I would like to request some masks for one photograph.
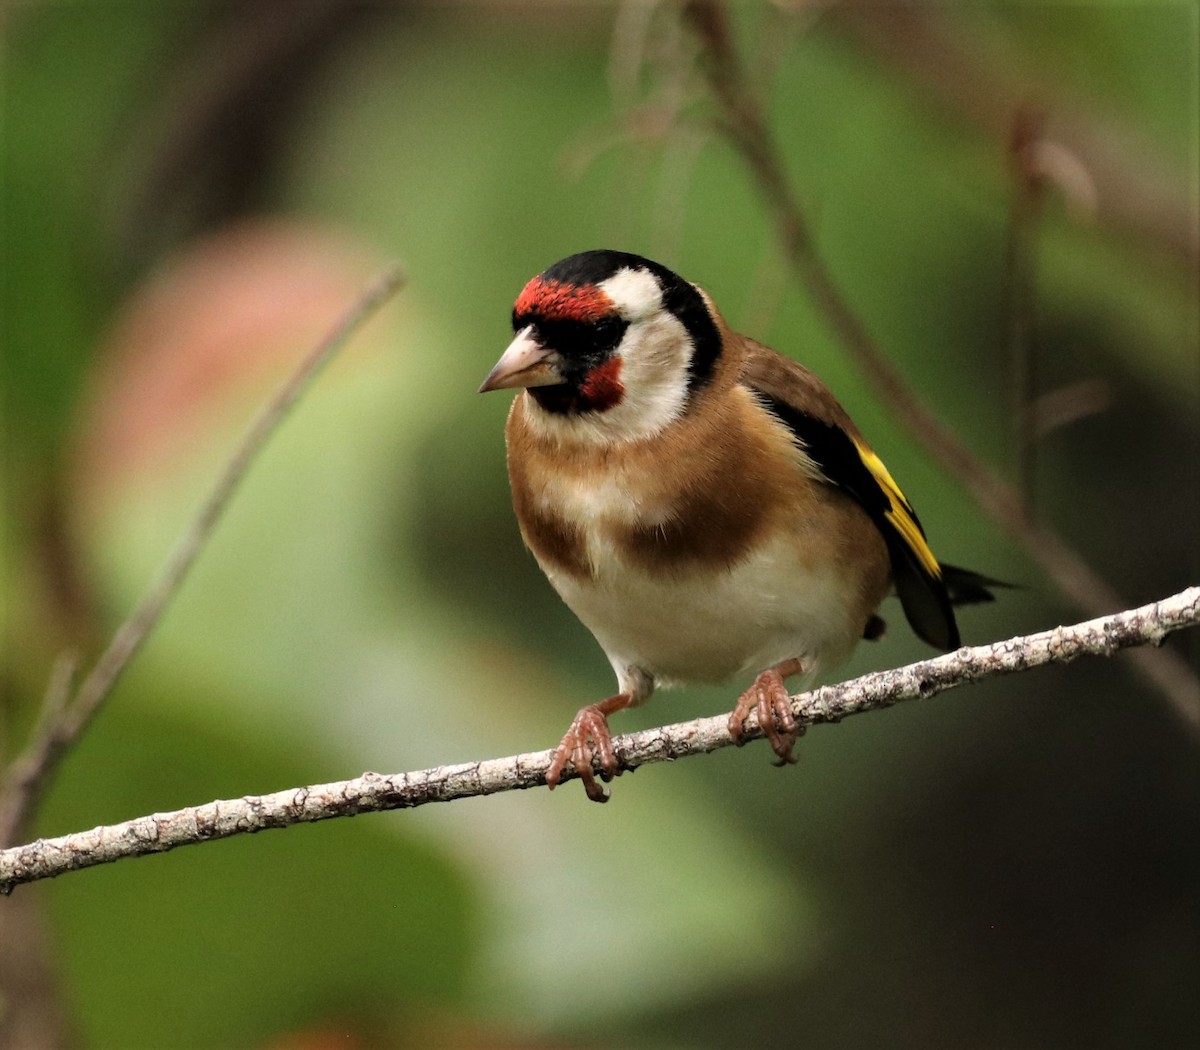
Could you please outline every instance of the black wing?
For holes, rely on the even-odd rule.
[[[896,590],[908,620],[917,635],[938,649],[949,650],[959,647],[960,640],[946,579],[930,548],[915,511],[883,463],[858,432],[840,404],[814,374],[796,362],[749,340],[749,354],[743,380],[769,410],[788,428],[828,482],[846,492],[859,503],[879,529],[888,547]]]

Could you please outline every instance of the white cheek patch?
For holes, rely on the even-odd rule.
[[[631,323],[615,353],[621,360],[619,379],[624,391],[620,403],[602,412],[560,414],[543,411],[530,399],[528,419],[530,427],[541,436],[568,444],[599,445],[647,439],[659,433],[683,414],[688,394],[687,385],[691,343],[687,331],[674,315],[657,308],[647,320]]]
[[[622,380],[626,392],[623,401],[613,412],[625,410],[629,425],[640,432],[639,437],[658,433],[682,414],[687,402],[688,367],[691,351],[691,340],[681,322],[671,313],[659,309],[648,321],[631,324],[618,350],[622,360]]]
[[[632,324],[646,320],[662,310],[662,292],[657,278],[647,270],[624,268],[611,277],[599,283],[598,287],[610,298],[622,318]]]

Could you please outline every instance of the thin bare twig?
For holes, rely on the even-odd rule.
[[[247,796],[150,816],[0,851],[0,893],[7,894],[17,885],[56,876],[66,872],[235,835],[375,811],[404,808],[542,786],[553,752],[546,751],[392,775],[366,773],[352,780],[295,788],[260,796]],[[1172,631],[1200,624],[1200,587],[1193,587],[1155,603],[1075,625],[971,648],[822,688],[792,698],[793,712],[801,725],[828,723],[907,700],[926,698],[967,683],[1090,655],[1109,656],[1126,647],[1160,644]],[[670,725],[613,739],[622,771],[732,746],[726,715]],[[756,740],[764,735],[752,717],[744,735]]]
[[[1059,591],[1086,615],[1096,615],[1125,605],[1113,588],[1056,531],[1030,517],[1020,494],[925,407],[895,365],[888,359],[836,285],[819,256],[801,207],[785,174],[779,150],[736,54],[723,7],[711,0],[695,0],[684,7],[703,48],[709,85],[718,107],[718,124],[747,164],[770,213],[788,265],[892,413],[948,473],[958,479],[989,517],[1021,544]],[[1140,674],[1155,684],[1188,731],[1200,740],[1200,683],[1180,655],[1165,651],[1144,650],[1135,655]]]
[[[252,423],[192,522],[130,616],[119,627],[108,646],[70,700],[46,704],[44,714],[27,747],[7,771],[0,796],[0,844],[16,842],[42,791],[66,752],[95,717],[126,667],[155,627],[205,545],[254,460],[320,370],[335,355],[360,326],[403,284],[402,269],[393,266],[376,278],[319,343],[306,356]],[[61,681],[61,671],[56,669],[54,681]]]

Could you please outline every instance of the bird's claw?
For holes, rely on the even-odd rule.
[[[796,741],[806,732],[806,727],[797,722],[791,708],[790,697],[785,685],[783,675],[778,668],[770,668],[760,673],[751,687],[740,696],[728,722],[730,735],[739,747],[744,743],[745,723],[749,714],[753,711],[778,760],[774,765],[781,766],[794,763],[798,760],[792,752]]]
[[[609,794],[597,782],[593,763],[598,761],[600,778],[607,783],[620,772],[607,721],[607,707],[612,706],[612,701],[606,701],[602,704],[590,705],[580,710],[556,749],[545,778],[551,791],[558,785],[569,762],[583,783],[588,799],[602,803],[609,801]]]

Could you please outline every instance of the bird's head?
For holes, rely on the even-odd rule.
[[[514,338],[482,385],[480,391],[524,387],[533,402],[530,414],[548,429],[603,440],[639,439],[654,435],[686,411],[690,399],[709,383],[722,349],[721,329],[705,293],[664,267],[637,255],[599,249],[564,258],[530,281],[518,296],[513,311]]]

